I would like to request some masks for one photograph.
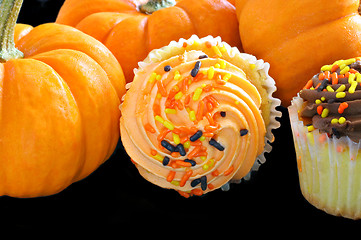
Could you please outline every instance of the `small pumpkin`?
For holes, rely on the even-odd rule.
[[[177,1],[173,0],[150,0],[146,1],[126,0],[66,0],[59,13],[55,22],[72,26],[94,37],[105,44],[117,58],[123,69],[127,82],[132,81],[134,76],[133,69],[138,67],[137,63],[145,58],[152,49],[156,49],[169,44],[173,40],[179,40],[179,38],[188,38],[195,33],[200,37],[204,37],[208,35],[219,36],[226,42],[233,46],[241,47],[238,31],[238,24],[234,5],[226,0],[181,0]]]
[[[68,26],[52,23],[40,25],[34,28],[23,24],[14,25],[23,0],[3,0],[0,5],[0,160],[0,195],[7,195],[15,197],[34,197],[54,194],[62,190],[74,182],[86,177],[110,156],[116,147],[119,137],[119,122],[120,112],[118,108],[120,98],[125,92],[125,81],[120,65],[108,49],[98,41],[76,29]]]
[[[317,1],[309,0],[291,0],[287,1],[281,0],[236,0],[236,5],[239,22],[239,29],[244,51],[255,55],[271,64],[270,75],[275,79],[278,89],[275,95],[282,100],[282,105],[288,106],[290,101],[312,76],[326,62],[333,62],[339,59],[346,59],[361,55],[361,17],[358,12],[359,0],[321,0]]]

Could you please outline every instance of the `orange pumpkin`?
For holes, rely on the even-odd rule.
[[[132,81],[134,76],[133,69],[138,67],[137,63],[145,58],[152,49],[156,49],[169,44],[170,41],[182,38],[188,38],[194,34],[203,37],[208,35],[217,36],[221,36],[222,40],[233,46],[241,47],[238,31],[238,24],[234,5],[226,0],[150,0],[146,1],[126,0],[66,0],[59,13],[56,22],[72,26],[94,37],[105,44],[117,58],[123,69],[127,82]],[[138,3],[143,1],[143,5]]]
[[[287,106],[292,98],[321,67],[324,63],[333,62],[339,59],[346,59],[361,55],[361,17],[358,12],[359,0],[317,0],[291,0],[287,1],[281,0],[237,0],[236,5],[239,22],[239,29],[244,51],[255,55],[271,64],[270,75],[275,79],[278,89],[275,96],[281,99],[283,105]]]
[[[125,93],[125,81],[120,65],[108,49],[100,42],[72,27],[52,23],[40,25],[34,28],[28,25],[17,24],[14,31],[15,22],[22,0],[3,0],[0,6],[0,61],[0,195],[7,195],[15,197],[34,197],[54,194],[90,174],[113,153],[119,138],[119,97]],[[14,39],[18,51],[14,48]]]

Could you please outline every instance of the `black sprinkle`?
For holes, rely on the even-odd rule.
[[[195,134],[190,137],[190,141],[194,142],[195,141],[199,139],[203,134],[204,133],[200,130],[198,130]]]
[[[220,151],[224,151],[225,148],[218,142],[214,139],[212,138],[209,142],[210,145],[214,147],[218,150]]]
[[[198,185],[200,182],[201,184],[201,179],[200,178],[196,178],[198,179],[194,179],[191,183],[191,186],[194,187]]]
[[[165,166],[169,164],[170,160],[170,158],[166,156],[165,156],[162,162],[163,165]]]
[[[319,92],[323,91],[326,87],[329,81],[328,79],[324,79],[324,81],[323,79],[320,85],[317,89],[318,93]]]
[[[176,151],[180,153],[181,156],[185,156],[186,154],[186,152],[183,145],[182,144],[178,144],[176,147]]]
[[[184,162],[188,162],[191,163],[191,166],[195,166],[196,164],[196,162],[194,160],[186,159],[185,158]]]
[[[248,134],[248,130],[246,129],[241,129],[240,132],[240,136],[244,136]]]
[[[206,55],[200,55],[199,58],[200,59],[208,58],[208,56]]]
[[[226,112],[225,111],[221,111],[220,113],[221,117],[226,117]]]
[[[191,70],[191,76],[194,77],[197,75],[201,65],[201,61],[197,61],[195,64],[194,68]]]
[[[171,144],[167,141],[166,140],[162,140],[161,143],[161,145],[169,151],[172,152],[174,152],[176,148]]]
[[[170,65],[166,65],[164,68],[164,70],[165,72],[169,72],[172,68]]]
[[[204,192],[207,188],[207,177],[205,176],[203,176],[200,178],[201,188]]]
[[[336,128],[332,128],[332,134],[338,139],[341,137],[340,133]]]

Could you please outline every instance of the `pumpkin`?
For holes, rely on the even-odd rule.
[[[8,195],[14,197],[33,197],[51,195],[61,191],[72,183],[89,175],[113,153],[119,138],[119,110],[120,98],[125,92],[125,81],[120,65],[108,49],[97,40],[72,27],[53,23],[40,25],[34,28],[28,25],[19,24],[14,27],[23,0],[3,0],[0,5],[0,147],[0,195]]]
[[[288,106],[290,101],[312,76],[322,67],[325,62],[333,62],[339,59],[346,59],[361,55],[361,17],[358,12],[359,0],[321,0],[317,1],[309,0],[291,0],[287,1],[281,0],[237,0],[236,4],[240,35],[244,51],[255,55],[270,63],[270,75],[275,79],[278,89],[275,96],[281,99],[284,106]]]
[[[55,22],[72,26],[94,37],[106,45],[117,58],[123,69],[127,82],[132,81],[134,76],[133,69],[138,67],[137,63],[145,58],[152,49],[156,49],[169,44],[170,41],[182,38],[188,38],[194,34],[203,37],[208,35],[219,36],[226,42],[233,46],[241,47],[238,31],[238,24],[235,10],[235,6],[226,0],[182,0],[178,1],[170,0],[150,0],[146,1],[126,0],[66,0],[61,8]]]

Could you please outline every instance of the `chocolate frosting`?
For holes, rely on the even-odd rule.
[[[338,138],[342,136],[348,136],[353,141],[358,142],[361,137],[361,75],[361,62],[359,58],[343,60],[337,61],[331,65],[326,65],[322,67],[320,73],[314,75],[310,82],[305,87],[300,93],[300,97],[304,99],[305,103],[303,108],[300,112],[300,117],[306,122],[312,122],[313,127],[329,134]],[[339,78],[336,81],[332,78]],[[350,64],[345,65],[345,62]]]

